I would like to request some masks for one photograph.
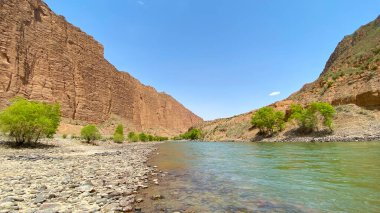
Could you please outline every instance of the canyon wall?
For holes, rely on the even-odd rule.
[[[126,72],[120,72],[104,58],[104,47],[90,36],[78,28],[67,22],[63,16],[57,16],[42,0],[0,0],[0,107],[4,108],[12,97],[21,96],[29,99],[61,104],[62,114],[67,119],[99,124],[105,122],[113,116],[125,121],[129,129],[140,131],[149,130],[168,135],[174,135],[187,130],[188,128],[202,120],[170,96],[163,93],[159,93],[153,88],[142,84]]]

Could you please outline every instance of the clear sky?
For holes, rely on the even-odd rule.
[[[249,111],[288,97],[292,93],[300,89],[303,84],[315,80],[321,72],[328,58],[338,43],[344,36],[352,33],[359,27],[375,19],[380,13],[380,4],[379,0],[257,0],[44,0],[56,13],[65,16],[67,20],[77,26],[103,44],[105,48],[105,57],[120,70],[129,72],[143,83],[154,87],[171,95],[192,111],[206,120],[231,116]]]

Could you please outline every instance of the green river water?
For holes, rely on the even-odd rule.
[[[170,142],[159,145],[159,154],[150,161],[159,168],[170,173],[164,179],[164,183],[152,188],[148,193],[159,193],[166,198],[143,205],[144,212],[171,212],[175,211],[188,212],[380,212],[380,142],[342,143],[233,143],[191,142]]]

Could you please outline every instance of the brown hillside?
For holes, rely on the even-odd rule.
[[[345,37],[339,44],[329,59],[322,73],[318,79],[310,84],[306,84],[301,90],[293,94],[287,99],[272,104],[276,109],[285,110],[293,103],[307,104],[314,101],[323,101],[331,103],[336,106],[343,105],[337,108],[338,113],[335,119],[335,136],[342,137],[356,136],[360,137],[375,136],[380,136],[380,27],[380,15],[375,21],[363,26],[351,35]],[[251,128],[250,120],[253,112],[251,112],[229,118],[206,122],[197,126],[205,132],[206,136],[206,140],[251,140],[255,138],[258,130]],[[282,139],[292,130],[292,126],[288,126],[286,131],[273,140]]]
[[[130,130],[157,132],[161,134],[174,135],[184,131],[202,120],[179,103],[169,95],[157,92],[154,88],[144,85],[127,73],[119,71],[104,58],[103,46],[91,37],[66,21],[64,17],[56,15],[42,0],[7,0],[0,2],[0,105],[1,109],[7,105],[10,98],[17,96],[23,96],[29,99],[61,103],[62,112],[67,121],[72,120],[77,120],[94,123],[103,123],[113,118],[123,121]]]
[[[303,103],[307,103],[313,101],[324,101],[329,102],[335,105],[348,104],[352,103],[362,107],[371,109],[376,108],[380,108],[380,15],[376,20],[362,27],[351,35],[345,37],[339,44],[329,59],[321,75],[315,82],[306,85],[299,91],[287,99]]]

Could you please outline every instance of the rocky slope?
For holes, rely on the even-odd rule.
[[[363,107],[371,109],[380,109],[380,15],[376,20],[360,28],[351,35],[345,37],[339,44],[327,62],[325,67],[319,78],[314,82],[310,84],[306,84],[302,89],[289,97],[288,100],[304,103],[308,103],[314,101],[324,101],[329,102],[335,105],[349,104],[351,103]]]
[[[29,99],[60,103],[63,115],[67,121],[74,120],[101,124],[115,117],[119,122],[123,122],[131,130],[154,132],[158,134],[175,135],[186,130],[191,126],[203,120],[184,107],[169,95],[157,92],[154,88],[144,85],[127,73],[119,71],[105,59],[103,46],[91,37],[66,21],[64,17],[56,15],[42,0],[6,0],[0,2],[0,108],[6,106],[10,98],[17,96],[23,96]]]
[[[341,105],[338,109],[338,113],[335,119],[335,132],[333,136],[347,138],[351,136],[355,138],[380,137],[380,31],[380,15],[375,21],[363,26],[351,35],[345,37],[339,44],[329,59],[322,73],[318,79],[310,84],[306,84],[301,90],[293,94],[287,99],[272,104],[276,109],[285,110],[293,103],[297,103],[306,104],[315,101],[323,101],[331,103],[336,106]],[[206,122],[197,126],[205,132],[206,136],[206,140],[256,140],[257,129],[251,128],[250,121],[253,110],[251,112],[229,118]],[[289,125],[285,132],[276,137],[275,140],[281,140],[294,137],[291,132],[295,128]]]

